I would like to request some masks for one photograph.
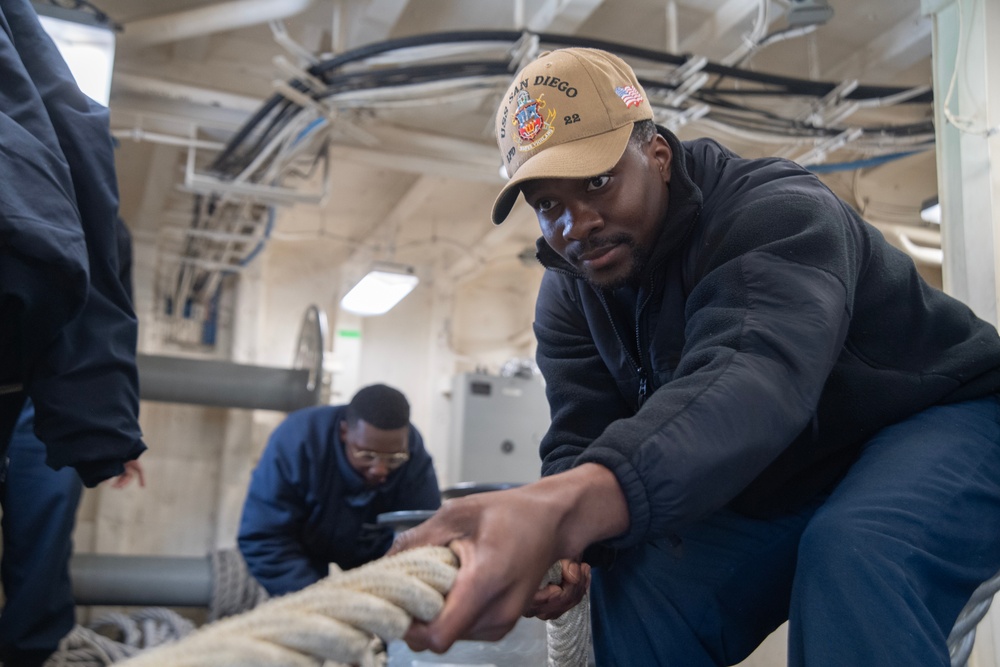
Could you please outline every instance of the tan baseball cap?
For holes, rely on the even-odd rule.
[[[498,225],[507,217],[520,192],[519,184],[531,179],[548,178],[587,178],[606,172],[622,158],[635,121],[653,119],[652,109],[631,67],[620,58],[608,52],[587,48],[567,48],[543,53],[518,73],[508,90],[496,114],[496,138],[509,180],[495,201],[492,212],[492,221]]]

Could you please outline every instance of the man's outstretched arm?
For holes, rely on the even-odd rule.
[[[548,568],[559,559],[579,560],[586,546],[619,535],[628,529],[628,513],[624,494],[611,470],[596,464],[587,464],[518,488],[447,500],[436,514],[421,525],[400,534],[388,554],[423,545],[448,545],[461,561],[458,575],[440,614],[430,623],[413,622],[405,638],[412,649],[445,652],[457,639],[496,640],[507,634],[530,604]]]

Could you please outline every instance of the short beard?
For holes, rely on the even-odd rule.
[[[626,275],[618,277],[605,281],[595,281],[591,275],[585,273],[585,278],[590,285],[595,288],[601,290],[614,290],[631,285],[636,285],[639,281],[641,275],[649,256],[649,253],[640,248],[630,240],[626,243],[628,247],[631,258],[631,266],[629,271]]]

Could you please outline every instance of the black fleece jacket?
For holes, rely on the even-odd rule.
[[[544,475],[550,475],[589,461],[613,470],[626,495],[631,520],[629,532],[609,544],[620,548],[665,535],[726,505],[749,515],[766,516],[790,509],[832,486],[853,463],[862,444],[880,429],[932,405],[982,396],[1000,389],[1000,339],[991,325],[977,318],[964,304],[925,284],[911,261],[804,168],[783,159],[742,159],[709,138],[683,143],[661,127],[674,152],[669,200],[662,230],[636,290],[596,290],[540,238],[537,255],[546,268],[536,307],[537,362],[546,380],[553,424],[541,442]]]

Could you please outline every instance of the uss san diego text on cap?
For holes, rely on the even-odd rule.
[[[627,145],[635,121],[653,119],[652,109],[631,67],[620,58],[606,51],[587,48],[568,48],[542,53],[517,74],[497,111],[495,128],[496,138],[509,179],[494,203],[491,219],[498,225],[507,217],[520,191],[519,184],[531,179],[548,178],[588,178],[606,172],[619,161]]]

